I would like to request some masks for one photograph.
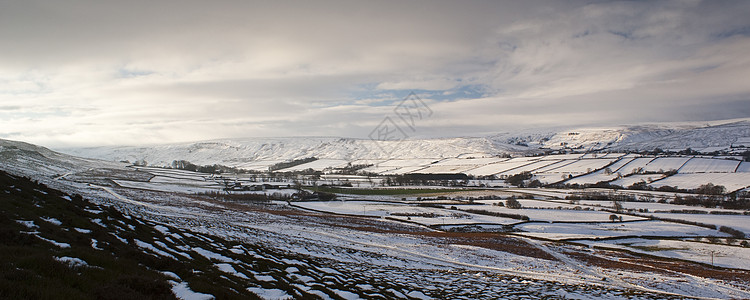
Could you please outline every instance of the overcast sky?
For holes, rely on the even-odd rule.
[[[413,90],[430,109],[408,134],[414,137],[469,136],[527,128],[559,126],[595,126],[664,121],[697,121],[750,117],[750,1],[450,1],[297,1],[65,1],[1,0],[0,5],[0,138],[19,140],[55,147],[67,146],[160,143],[236,137],[327,135],[365,138]]]

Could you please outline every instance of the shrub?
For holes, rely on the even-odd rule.
[[[745,238],[745,236],[744,232],[741,231],[730,227],[725,226],[721,226],[719,229],[720,232],[723,232],[731,235],[735,238],[741,239]]]
[[[521,203],[514,198],[510,198],[506,200],[505,206],[511,209],[518,209],[522,208],[522,207]]]

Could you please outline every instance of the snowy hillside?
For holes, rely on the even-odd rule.
[[[643,124],[626,126],[616,126],[605,128],[584,128],[558,129],[546,132],[531,132],[522,134],[512,133],[497,134],[491,137],[494,141],[515,144],[526,144],[530,147],[538,147],[550,149],[565,149],[620,151],[627,151],[651,150],[658,148],[665,150],[682,150],[689,148],[696,150],[709,152],[726,149],[733,145],[750,137],[750,119],[731,120],[708,122]]]
[[[124,164],[77,157],[56,152],[43,147],[21,142],[0,139],[0,160],[5,170],[12,170],[22,174],[35,174],[47,176],[60,175],[67,173],[82,171],[93,168],[122,167]]]
[[[217,163],[230,166],[240,166],[253,161],[273,161],[299,159],[313,156],[320,159],[333,159],[351,161],[366,159],[372,160],[430,158],[446,158],[464,156],[492,156],[503,153],[523,151],[527,147],[512,146],[495,142],[486,138],[464,138],[432,139],[380,142],[364,139],[356,139],[329,137],[291,137],[289,138],[266,138],[221,140],[147,147],[103,147],[68,149],[61,149],[61,151],[75,155],[115,161],[130,161],[145,160],[152,165],[168,165],[174,160],[185,160],[202,165]]]
[[[186,160],[199,165],[220,164],[231,166],[242,166],[259,161],[286,161],[314,156],[321,159],[345,160],[351,162],[360,160],[414,159],[421,158],[434,159],[460,157],[489,157],[507,153],[518,155],[538,152],[542,149],[588,151],[606,151],[651,150],[655,148],[681,150],[688,148],[706,152],[727,149],[734,143],[750,137],[750,119],[705,123],[671,123],[624,126],[615,126],[608,128],[589,128],[542,130],[529,130],[518,132],[504,133],[483,137],[468,137],[429,139],[413,139],[402,141],[382,142],[364,139],[325,137],[252,138],[220,140],[141,147],[99,147],[58,149],[62,152],[78,156],[102,159],[112,161],[135,161],[144,160],[151,165],[167,165],[176,160]]]

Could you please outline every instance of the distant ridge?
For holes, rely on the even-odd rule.
[[[699,151],[715,151],[728,148],[739,139],[750,137],[750,119],[736,119],[723,122],[665,123],[616,126],[605,128],[581,128],[546,130],[530,130],[479,137],[440,138],[382,142],[365,139],[326,137],[253,138],[216,140],[141,147],[135,146],[112,146],[59,149],[66,154],[113,161],[131,161],[144,160],[153,165],[168,165],[174,160],[186,160],[198,164],[219,164],[234,166],[253,161],[264,160],[290,160],[311,157],[351,161],[368,160],[467,157],[485,157],[506,154],[521,155],[551,150],[587,152],[592,151],[608,152],[652,150],[658,148],[665,150],[680,150],[688,148]]]

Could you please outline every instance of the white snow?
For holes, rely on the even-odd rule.
[[[628,163],[616,171],[617,172],[621,173],[623,175],[634,173],[639,169],[645,168],[647,164],[653,160],[654,160],[654,157],[639,157],[632,160]]]
[[[192,250],[196,252],[200,255],[208,259],[213,259],[224,262],[233,262],[233,259],[230,258],[217,253],[212,252],[208,250],[203,249],[199,247],[192,248]]]
[[[53,257],[55,260],[66,264],[70,267],[72,268],[79,267],[84,267],[88,266],[88,263],[83,260],[79,258],[68,257],[64,256],[66,257]]]
[[[171,258],[177,260],[177,258],[170,254],[162,250],[157,248],[154,246],[150,244],[137,239],[134,239],[138,247],[149,250],[157,254],[158,255]]]
[[[692,159],[689,157],[658,157],[647,164],[644,168],[644,172],[664,172],[672,170],[678,170],[687,162]]]
[[[675,258],[705,263],[728,268],[738,268],[750,270],[750,248],[739,247],[720,244],[712,244],[704,242],[698,242],[687,240],[679,240],[667,239],[663,240],[647,239],[619,239],[607,241],[583,241],[583,243],[594,246],[618,246],[626,248],[631,251],[671,258]]]
[[[694,174],[678,174],[650,183],[654,187],[668,186],[677,187],[683,189],[696,189],[702,185],[710,183],[724,186],[728,192],[745,188],[750,186],[750,173],[696,173]]]
[[[195,292],[191,290],[186,282],[179,282],[169,281],[172,285],[172,291],[178,299],[187,300],[211,300],[216,298],[212,295]]]
[[[646,213],[643,215],[651,215],[663,218],[684,220],[716,225],[717,227],[724,226],[730,227],[745,232],[750,237],[750,215],[727,215],[705,214],[692,214],[670,213]]]
[[[54,218],[48,217],[41,217],[41,219],[47,222],[58,226],[62,225],[62,222]]]
[[[92,231],[88,229],[78,228],[74,228],[74,230],[80,233],[88,234],[92,232]]]
[[[660,174],[640,174],[638,175],[632,175],[615,180],[610,183],[612,184],[621,186],[626,188],[636,183],[641,182],[651,183],[664,177],[664,175]]]
[[[235,270],[233,266],[227,263],[220,263],[218,264],[214,264],[219,270],[225,273],[233,275],[240,278],[249,279],[247,276]]]
[[[567,239],[598,238],[630,236],[655,236],[672,237],[687,236],[691,237],[712,235],[717,236],[729,236],[716,230],[696,226],[660,221],[641,221],[637,222],[607,222],[588,224],[539,223],[527,223],[515,226],[517,228],[526,231],[517,234],[541,237],[552,239]]]
[[[36,235],[36,237],[40,239],[50,243],[58,247],[63,248],[69,248],[71,247],[70,244],[66,243],[59,242],[49,239],[44,238],[40,236]]]
[[[39,227],[39,226],[34,224],[34,221],[16,220],[16,222],[22,225],[23,225],[29,229],[34,229]]]
[[[269,289],[257,287],[248,287],[247,290],[255,294],[259,297],[266,300],[281,300],[292,299],[294,298],[282,290],[276,289]]]
[[[720,173],[734,172],[740,163],[740,161],[736,160],[721,159],[699,158],[692,158],[682,167],[678,171],[683,174],[688,173],[711,173],[722,172]]]

